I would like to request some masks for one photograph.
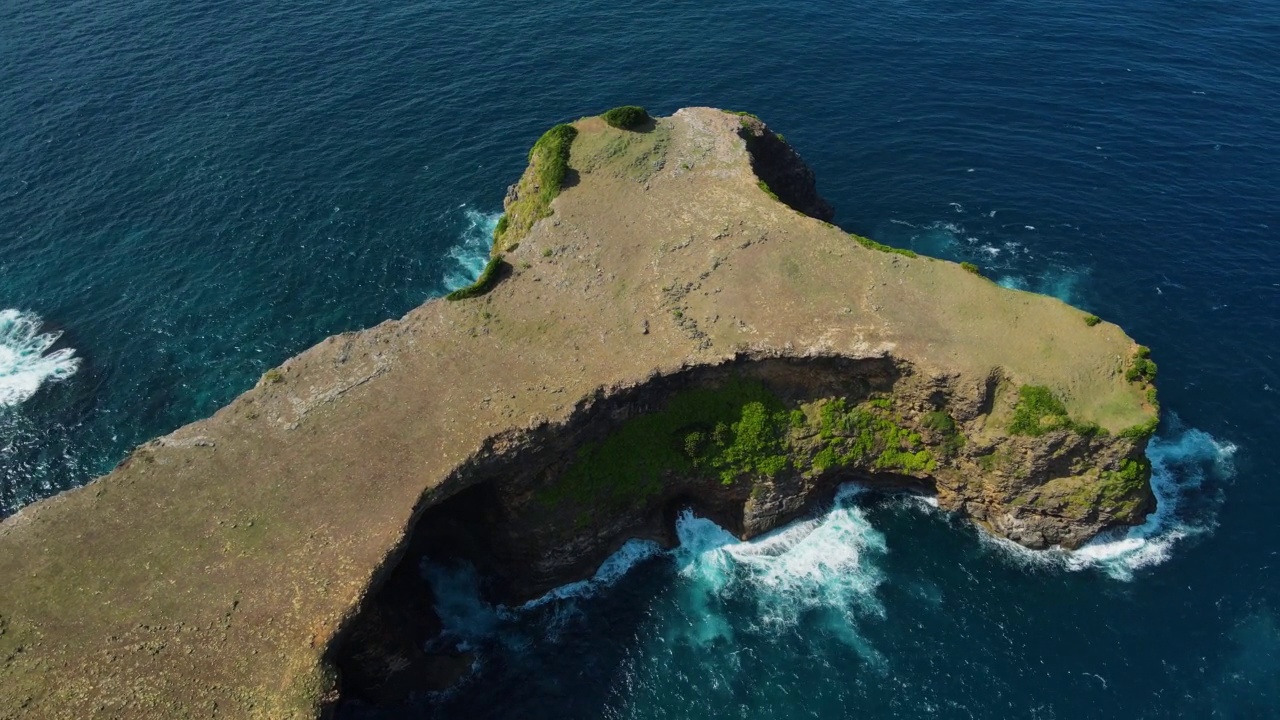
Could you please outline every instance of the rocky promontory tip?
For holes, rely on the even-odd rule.
[[[414,570],[423,553],[464,556],[490,574],[502,599],[521,600],[587,575],[626,539],[639,536],[671,544],[673,512],[688,505],[744,537],[767,531],[828,500],[842,481],[937,494],[938,504],[1029,548],[1076,547],[1102,531],[1138,523],[1153,506],[1144,451],[1157,419],[1153,361],[1121,329],[1051,298],[1001,287],[959,265],[887,246],[840,231],[800,156],[758,117],[695,107],[659,119],[637,108],[555,127],[534,144],[528,169],[507,194],[490,272],[476,287],[365,331],[333,337],[289,360],[217,414],[138,448],[112,472],[83,488],[29,506],[0,527],[0,717],[316,717],[332,709],[341,692],[376,704],[456,680],[467,659],[428,654],[425,641],[440,628]]]

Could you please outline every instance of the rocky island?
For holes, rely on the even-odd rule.
[[[0,525],[0,718],[175,717],[311,718],[328,714],[342,692],[377,702],[447,683],[465,669],[465,658],[429,655],[424,644],[439,629],[416,564],[425,552],[466,557],[493,577],[500,601],[519,602],[586,575],[630,537],[671,544],[673,515],[688,505],[743,537],[758,535],[828,501],[841,481],[935,494],[940,505],[1026,547],[1076,547],[1102,531],[1140,522],[1153,505],[1144,451],[1158,415],[1149,354],[1119,328],[1048,297],[1002,288],[968,267],[884,246],[835,228],[810,171],[791,147],[755,116],[697,107],[655,120],[638,108],[625,108],[550,129],[530,152],[529,168],[508,193],[490,264],[476,285],[365,331],[335,336],[289,360],[217,414],[138,448],[111,473],[81,488],[27,507]]]

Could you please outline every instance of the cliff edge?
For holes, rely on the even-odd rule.
[[[534,147],[528,170],[508,194],[488,276],[474,290],[424,304],[399,320],[328,339],[283,364],[217,414],[140,447],[110,473],[87,486],[29,506],[0,525],[0,718],[173,717],[314,717],[333,707],[341,669],[343,690],[376,701],[449,674],[418,642],[432,623],[407,617],[403,580],[424,548],[468,554],[501,580],[501,593],[519,600],[583,576],[629,536],[668,538],[671,508],[691,503],[742,536],[757,534],[799,515],[848,479],[936,493],[940,505],[1028,547],[1077,546],[1103,530],[1138,523],[1153,505],[1143,450],[1155,426],[1154,363],[1122,330],[1049,297],[1002,288],[960,265],[887,248],[829,225],[830,211],[795,151],[754,116],[693,108],[613,126],[598,117],[555,128]]]

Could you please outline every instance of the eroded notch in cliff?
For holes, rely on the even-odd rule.
[[[793,209],[804,214],[829,223],[834,218],[834,209],[817,192],[815,174],[785,139],[754,116],[744,113],[740,118],[741,127],[738,134],[745,140],[752,169],[762,184],[762,188]]]
[[[436,601],[421,569],[424,561],[469,565],[484,579],[482,592],[491,604],[519,605],[561,585],[590,577],[605,559],[630,539],[651,540],[666,548],[676,545],[674,517],[686,506],[744,539],[772,530],[830,501],[840,483],[852,480],[880,489],[937,493],[941,506],[966,513],[999,533],[1036,547],[1082,541],[1103,528],[1140,519],[1145,497],[1130,458],[1141,446],[1060,423],[1038,437],[1009,436],[1002,418],[1017,413],[991,389],[992,380],[920,375],[911,365],[890,357],[856,359],[835,357],[741,357],[721,365],[694,368],[583,398],[569,420],[499,437],[457,470],[436,492],[450,492],[421,512],[398,564],[368,600],[337,653],[346,693],[379,703],[412,691],[445,686],[469,665],[466,655],[435,641],[442,625],[432,610]]]

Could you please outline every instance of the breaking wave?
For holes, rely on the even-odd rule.
[[[1153,437],[1146,453],[1152,464],[1151,485],[1158,505],[1141,526],[1118,530],[1098,537],[1074,551],[1055,549],[1044,551],[1032,550],[986,533],[979,533],[980,540],[1004,557],[1022,565],[1070,570],[1098,569],[1115,580],[1131,581],[1138,570],[1160,564],[1169,559],[1175,546],[1186,539],[1211,533],[1215,527],[1220,496],[1209,488],[1213,483],[1230,480],[1235,474],[1234,457],[1238,447],[1198,429],[1183,427],[1176,417],[1171,417],[1168,435]]]
[[[885,575],[872,559],[886,551],[885,536],[872,527],[863,510],[854,503],[862,489],[847,484],[838,491],[833,508],[818,518],[792,523],[753,540],[741,541],[714,523],[685,510],[676,521],[680,544],[673,553],[681,576],[679,610],[687,618],[685,639],[696,645],[732,639],[731,620],[724,607],[748,599],[755,603],[756,623],[774,632],[789,629],[803,621],[820,625],[823,630],[856,650],[863,658],[878,664],[882,659],[857,630],[861,617],[883,617],[885,611],[875,594]]]
[[[459,241],[446,252],[446,270],[442,280],[448,292],[471,285],[478,277],[488,261],[494,231],[502,213],[485,213],[467,208],[464,212],[464,224]]]
[[[76,373],[80,362],[70,347],[49,351],[61,337],[61,332],[41,332],[43,323],[35,314],[12,309],[0,310],[0,407],[16,406],[34,395],[44,383],[63,380]]]
[[[484,639],[505,635],[503,625],[534,611],[551,612],[549,634],[556,635],[561,613],[555,606],[594,594],[616,582],[639,563],[659,556],[674,564],[677,580],[674,589],[675,611],[688,621],[674,624],[682,641],[697,648],[733,639],[730,606],[751,598],[757,625],[781,631],[802,622],[818,622],[826,632],[855,649],[863,657],[877,665],[879,657],[856,629],[860,617],[883,617],[885,610],[874,595],[885,576],[872,560],[886,551],[885,537],[871,526],[863,510],[855,504],[861,488],[848,484],[839,490],[832,508],[819,517],[793,523],[749,541],[742,541],[711,521],[685,509],[675,522],[679,546],[667,552],[649,541],[630,541],[603,563],[592,579],[566,585],[518,608],[495,607],[482,600],[480,579],[472,565],[425,562],[422,570],[436,597],[436,610],[453,642],[465,649]]]
[[[1116,579],[1130,580],[1136,570],[1161,563],[1169,558],[1174,546],[1184,538],[1210,533],[1216,526],[1216,505],[1205,506],[1204,484],[1208,480],[1227,480],[1235,474],[1233,458],[1237,449],[1234,444],[1218,440],[1202,430],[1178,427],[1175,419],[1173,433],[1168,437],[1154,437],[1146,450],[1152,465],[1151,485],[1157,501],[1157,508],[1142,525],[1096,539],[1068,555],[1068,566],[1074,569],[1097,567]]]

